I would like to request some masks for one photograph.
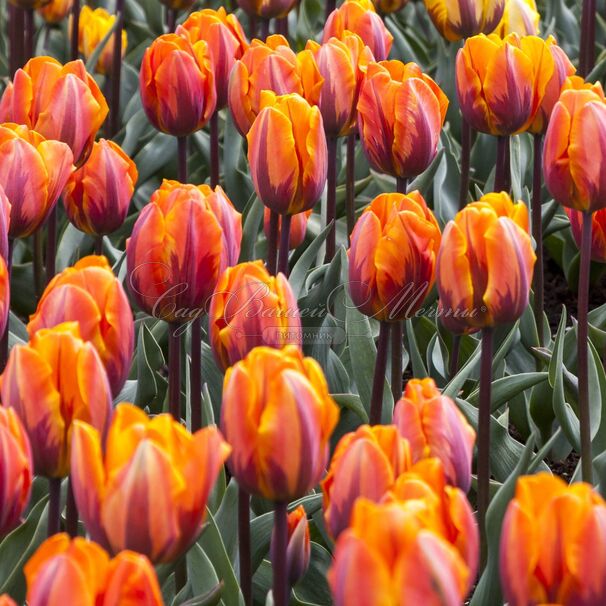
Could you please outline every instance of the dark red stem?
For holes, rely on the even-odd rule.
[[[375,365],[371,398],[371,407],[369,421],[372,426],[381,423],[382,412],[383,396],[387,358],[387,352],[389,343],[390,329],[390,323],[381,321],[380,328]]]

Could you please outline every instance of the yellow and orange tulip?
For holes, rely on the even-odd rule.
[[[420,307],[434,283],[435,265],[441,238],[438,223],[419,192],[415,191],[407,195],[396,193],[378,195],[365,210],[357,222],[352,233],[349,252],[349,289],[353,303],[365,314],[382,321],[397,321],[413,315]]]
[[[592,214],[592,220],[591,260],[595,262],[606,263],[606,209],[601,209]],[[581,248],[582,226],[582,221],[583,217],[581,212],[566,208],[565,211],[569,219],[573,236],[578,247]]]
[[[478,201],[472,202],[467,205],[468,208],[480,210],[485,209],[494,211],[498,217],[506,217],[510,219],[524,231],[529,233],[529,217],[528,208],[523,201],[514,202],[507,192],[491,192],[482,196]]]
[[[0,257],[6,261],[8,260],[9,250],[9,233],[11,210],[11,204],[1,184],[0,185]]]
[[[204,313],[220,276],[228,267],[237,263],[242,233],[241,216],[234,208],[219,185],[213,190],[207,185],[196,186],[165,180],[139,215],[126,246],[128,285],[139,307],[151,315],[168,321],[181,323],[191,321]]]
[[[485,328],[514,321],[520,317],[528,304],[530,286],[532,282],[534,264],[536,259],[530,237],[525,229],[508,216],[500,216],[493,206],[485,202],[470,205],[461,211],[445,227],[436,265],[437,285],[440,299],[439,312],[441,321],[445,327],[457,334],[466,334]]]
[[[122,606],[129,604],[140,606],[163,606],[162,594],[155,571],[147,558],[143,555],[129,551],[123,551],[111,560],[107,553],[97,544],[80,537],[72,539],[65,533],[60,533],[49,538],[42,544],[26,564],[24,569],[27,585],[27,603],[31,606],[58,606],[62,604],[85,606]]]
[[[539,34],[539,23],[541,17],[537,9],[535,0],[505,0],[505,8],[503,13],[503,17],[495,30],[502,38],[512,33],[516,33],[520,36]]]
[[[79,230],[94,236],[109,234],[119,228],[125,220],[138,176],[138,172],[135,164],[115,142],[101,139],[93,145],[91,154],[86,163],[71,174],[63,192],[64,206],[69,219]]]
[[[361,88],[357,107],[358,113],[358,125],[362,146],[371,165],[375,170],[401,178],[408,178],[416,176],[424,171],[436,156],[438,142],[448,106],[448,99],[437,84],[414,63],[405,64],[396,60],[369,64]]]
[[[312,208],[306,212],[298,213],[292,216],[290,231],[289,249],[293,250],[299,247],[303,243],[305,239],[308,220],[312,212]],[[269,227],[271,211],[266,206],[264,209],[264,233],[267,239],[270,237],[270,231]],[[278,242],[280,241],[281,225],[281,216],[278,219]]]
[[[548,603],[553,604],[595,606],[606,603],[606,578],[603,573],[606,563],[606,503],[588,483],[576,483],[569,486],[561,479],[545,472],[532,476],[523,476],[518,481],[514,498],[509,504],[503,522],[500,547],[500,561],[501,583],[509,606],[535,606]]]
[[[0,405],[0,476],[3,480],[0,484],[0,538],[16,527],[21,521],[22,515],[28,505],[33,481],[33,464],[30,443],[24,428],[14,410]]]
[[[68,14],[72,8],[73,0],[51,0],[51,1],[38,8],[37,9],[38,14],[41,15],[45,22],[51,24],[56,24],[61,22]]]
[[[145,52],[142,60],[139,78],[141,99],[144,110],[150,122],[160,131],[175,136],[186,136],[204,127],[216,109],[217,94],[215,86],[215,78],[210,48],[203,39],[192,43],[188,37],[175,34],[165,34],[156,38]]]
[[[43,329],[35,333],[28,344],[14,346],[11,350],[7,364],[1,379],[0,392],[2,403],[13,408],[21,420],[30,439],[36,474],[52,478],[63,478],[69,473],[71,440],[74,421],[83,420],[90,423],[104,435],[111,415],[111,392],[104,367],[93,345],[81,340],[78,324],[74,322],[67,322],[50,329]]]
[[[233,449],[228,466],[242,488],[248,492],[278,502],[287,502],[301,497],[318,483],[325,469],[328,458],[328,442],[338,420],[339,410],[329,394],[326,380],[318,363],[311,358],[304,358],[298,347],[288,346],[281,350],[264,347],[255,348],[244,359],[228,369],[224,381],[221,426],[227,440]]]
[[[105,368],[113,396],[117,396],[124,384],[130,369],[134,346],[134,325],[132,311],[121,283],[114,274],[105,257],[101,256],[89,256],[80,260],[73,266],[67,268],[53,278],[41,296],[36,311],[30,318],[27,329],[32,339],[39,330],[53,327],[64,322],[78,322],[80,337],[94,346]]]
[[[112,28],[116,20],[116,16],[111,14],[103,8],[92,9],[87,5],[83,5],[80,11],[78,40],[79,52],[88,60],[99,44]],[[112,66],[115,33],[113,34],[103,49],[96,65],[95,70],[102,74],[111,74]],[[127,48],[127,32],[122,28],[121,54],[123,59]]]
[[[7,229],[10,238],[25,237],[30,235],[42,225],[54,207],[72,171],[73,155],[67,144],[53,140],[46,140],[41,135],[25,126],[10,123],[0,124],[0,184],[10,204],[10,224]]]
[[[333,455],[328,473],[322,483],[324,517],[327,530],[335,540],[349,525],[354,505],[360,497],[376,502],[380,502],[393,487],[398,476],[411,467],[411,451],[407,440],[400,435],[396,427],[379,425],[373,426],[363,425],[354,432],[346,434],[339,442]]]
[[[202,528],[208,498],[230,449],[216,427],[207,427],[191,434],[167,413],[150,418],[140,409],[130,404],[122,403],[117,406],[105,442],[93,426],[79,421],[74,424],[71,461],[71,474],[76,502],[82,519],[91,537],[114,554],[126,548],[145,554],[153,563],[173,561],[187,550],[197,538]]]
[[[319,199],[325,186],[327,174],[327,148],[321,113],[317,106],[312,106],[302,97],[297,94],[277,96],[272,91],[262,91],[261,96],[261,110],[247,135],[250,170],[253,183],[258,196],[265,206],[276,213],[292,215],[311,209]],[[277,154],[275,148],[276,140],[281,142],[281,153]]]
[[[69,62],[63,65],[53,58],[41,56],[30,59],[22,69],[17,70],[13,80],[6,89],[0,101],[0,121],[24,124],[49,140],[63,141],[72,149],[74,163],[78,166],[85,162],[90,152],[97,133],[108,113],[108,105],[93,77],[87,73],[83,62],[79,60]]]
[[[286,572],[289,584],[292,587],[303,577],[309,566],[311,550],[309,524],[307,519],[307,515],[304,506],[300,505],[287,514],[287,535],[288,537],[286,559]],[[272,534],[271,548],[272,560],[274,557],[274,537]]]
[[[433,23],[440,34],[448,40],[453,41],[481,34],[490,34],[496,29],[503,16],[507,0],[424,0],[426,8]]]

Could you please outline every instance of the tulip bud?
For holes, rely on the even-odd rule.
[[[242,360],[229,369],[225,375],[221,416],[221,425],[226,438],[233,450],[227,465],[240,485],[248,492],[278,502],[288,502],[301,497],[318,483],[324,471],[328,457],[328,442],[338,420],[339,410],[329,394],[326,380],[320,367],[313,358],[304,358],[298,347],[288,346],[281,350],[264,347],[256,347]]]
[[[451,399],[441,394],[432,379],[411,379],[407,384],[403,395],[396,405],[394,411],[394,423],[402,436],[409,441],[413,463],[429,457],[436,457],[443,465],[447,481],[467,492],[471,484],[471,471],[475,432]]]
[[[235,14],[227,14],[223,7],[219,7],[218,10],[206,9],[192,13],[181,26],[176,29],[178,34],[188,36],[193,44],[203,39],[208,46],[212,62],[215,81],[217,99],[216,110],[222,109],[227,103],[228,84],[231,71],[236,60],[240,59],[248,47],[248,43],[240,22]]]
[[[149,314],[170,322],[185,323],[200,316],[206,309],[219,277],[228,267],[237,263],[241,239],[241,215],[234,208],[219,185],[213,190],[207,185],[184,185],[174,181],[164,180],[160,188],[153,194],[149,204],[141,211],[126,246],[128,282],[132,294],[138,305]]]
[[[425,5],[432,21],[439,33],[448,40],[453,41],[481,34],[489,34],[493,32],[503,17],[505,6],[508,0],[425,0]]]
[[[293,215],[292,218],[290,230],[289,249],[293,250],[297,248],[303,243],[305,239],[308,220],[312,212],[312,208],[304,212]],[[269,239],[270,235],[270,231],[269,227],[271,211],[266,206],[264,209],[264,231],[265,237]],[[278,242],[280,241],[281,225],[281,218],[279,215],[278,220]]]
[[[297,0],[237,0],[238,6],[248,15],[257,17],[268,20],[274,18],[281,18],[286,16],[297,4]]]
[[[40,56],[32,59],[21,69],[16,71],[13,82],[8,85],[0,101],[0,122],[13,122],[26,125],[49,140],[61,141],[69,146],[73,154],[73,161],[78,167],[85,162],[90,152],[97,133],[108,113],[108,107],[105,99],[94,79],[86,70],[83,62],[79,60],[69,62],[63,65],[53,58]]]
[[[585,88],[565,90],[554,108],[545,137],[543,161],[543,169],[546,186],[555,199],[562,205],[579,211],[594,212],[606,207],[606,183],[603,178],[600,167],[606,154],[606,100],[600,85]]]
[[[38,549],[26,564],[24,571],[27,583],[27,602],[29,606],[58,606],[62,604],[112,606],[131,604],[139,606],[163,606],[163,600],[156,573],[146,557],[130,551],[123,551],[111,560],[106,552],[97,544],[80,537],[72,539],[64,532],[48,538]]]
[[[505,4],[503,16],[495,31],[500,37],[505,37],[513,32],[520,36],[533,35],[539,35],[540,30],[539,25],[541,17],[537,9],[535,0],[505,0]]]
[[[15,346],[11,349],[8,361],[1,379],[0,392],[2,403],[13,408],[23,424],[30,440],[36,474],[52,478],[63,478],[69,473],[69,455],[73,422],[80,419],[89,422],[104,435],[111,413],[111,394],[105,370],[94,347],[80,339],[78,323],[68,322],[49,329],[44,329],[35,333],[28,344]]]
[[[541,473],[531,476],[524,476],[518,479],[515,496],[509,503],[503,522],[500,546],[500,563],[501,583],[507,603],[511,606],[527,606],[547,603],[592,606],[606,603],[606,578],[603,573],[606,562],[606,503],[590,484],[582,483],[567,484],[559,478],[547,473]]]
[[[357,114],[356,109],[361,83],[368,64],[374,60],[369,48],[365,46],[360,37],[354,34],[346,33],[341,40],[333,38],[321,45],[313,41],[308,41],[307,47],[312,53],[320,75],[323,79],[317,104],[321,112],[326,133],[335,137],[348,135],[355,127]]]
[[[606,209],[601,209],[592,214],[592,225],[591,260],[600,263],[606,263]],[[579,248],[581,247],[582,225],[583,214],[581,212],[566,208],[564,210],[569,218],[572,232],[575,242]]]
[[[300,505],[288,514],[287,521],[287,528],[288,538],[286,560],[286,570],[289,586],[294,586],[305,574],[309,566],[310,558],[310,535],[307,515],[303,506]],[[275,558],[274,551],[275,549],[275,536],[272,532],[270,553],[273,561]]]
[[[57,24],[64,20],[72,8],[73,0],[49,0],[51,1],[36,9],[38,13],[47,24]]]
[[[358,498],[362,497],[378,503],[393,486],[397,477],[411,467],[411,458],[410,447],[406,439],[400,436],[396,427],[379,425],[373,426],[363,425],[354,432],[346,434],[338,443],[332,458],[329,470],[322,484],[324,517],[327,530],[335,540],[349,525],[354,505]]]
[[[467,334],[480,329],[514,321],[520,317],[527,306],[534,265],[536,259],[529,234],[508,216],[500,216],[490,204],[472,205],[462,209],[445,227],[436,265],[437,286],[440,299],[439,314],[444,327],[457,334]]]
[[[97,47],[114,25],[116,16],[109,13],[103,8],[92,9],[85,4],[81,9],[79,20],[78,44],[79,48],[79,52],[83,54],[86,60],[89,59]],[[114,42],[115,34],[113,34],[103,49],[95,68],[96,71],[102,74],[110,74],[112,69]],[[125,29],[122,29],[121,56],[123,58],[127,48],[127,33]]]
[[[113,396],[118,395],[126,380],[130,369],[134,346],[134,325],[132,311],[121,283],[115,276],[105,257],[99,256],[89,256],[80,260],[72,267],[67,268],[53,278],[41,296],[35,313],[31,316],[27,329],[31,338],[41,329],[52,328],[64,322],[78,322],[81,340],[89,342],[94,346],[105,368]]]
[[[377,13],[371,0],[347,0],[330,14],[325,24],[323,32],[323,43],[328,42],[333,37],[341,39],[352,33],[358,35],[370,50],[376,61],[386,60],[392,47],[393,37]]]
[[[422,173],[431,163],[436,156],[438,143],[449,101],[437,84],[414,63],[405,64],[395,60],[369,64],[363,83],[357,107],[360,138],[368,160],[374,169],[400,178],[410,178]]]
[[[69,147],[64,143],[52,140],[47,141],[42,136],[23,125],[5,123],[0,126],[0,184],[10,205],[10,224],[7,229],[10,238],[25,237],[32,234],[43,224],[56,203],[72,169],[73,157]],[[2,199],[2,215],[6,212],[6,200]],[[2,254],[6,259],[7,250],[2,243]]]
[[[319,199],[326,184],[327,172],[327,149],[321,113],[317,106],[312,107],[304,98],[296,94],[277,96],[272,91],[261,91],[261,110],[247,135],[250,170],[255,189],[263,204],[278,214],[293,215],[311,209]],[[281,141],[281,152],[276,154],[276,141]]]
[[[352,233],[349,252],[349,288],[352,301],[361,312],[382,321],[397,321],[413,315],[421,306],[434,281],[434,271],[441,238],[438,223],[419,192],[415,191],[407,195],[396,193],[378,195],[365,210],[357,222]]]
[[[121,403],[116,407],[102,454],[102,436],[88,423],[76,422],[74,426],[71,461],[72,468],[71,477],[78,510],[91,537],[114,554],[126,548],[144,554],[154,563],[173,561],[185,552],[198,537],[202,528],[208,498],[230,449],[216,427],[207,427],[191,434],[167,413],[150,418],[140,409],[130,404]]]
[[[377,10],[380,14],[385,15],[392,13],[398,12],[407,5],[409,0],[373,0],[374,5]]]
[[[4,481],[0,484],[0,539],[20,524],[22,516],[29,502],[33,478],[33,465],[30,444],[26,433],[14,410],[0,405],[0,476]],[[3,600],[0,596],[0,606]]]
[[[535,36],[524,36],[520,38],[517,34],[511,34],[502,39],[495,34],[488,36],[480,35],[468,39],[456,57],[456,86],[459,103],[463,117],[476,130],[498,136],[506,136],[519,133],[528,129],[537,115],[546,93],[548,85],[556,70],[556,62],[545,41]]]
[[[155,128],[165,133],[175,136],[187,136],[204,127],[216,109],[216,100],[215,79],[209,47],[203,39],[192,43],[187,37],[174,34],[166,34],[158,37],[146,50],[143,57],[140,72],[140,93],[143,107],[148,118]]]
[[[227,269],[220,278],[211,300],[209,312],[209,329],[211,346],[218,366],[224,370],[241,360],[255,347],[263,345],[279,348],[289,344],[300,345],[301,323],[296,299],[288,282],[284,275],[271,276],[260,261],[239,264]]]
[[[109,234],[118,229],[125,220],[138,176],[138,172],[135,164],[115,142],[100,138],[98,142],[94,143],[90,157],[85,164],[70,175],[63,193],[63,201],[68,218],[79,230],[94,236]]]

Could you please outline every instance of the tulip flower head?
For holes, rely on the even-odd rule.
[[[248,15],[257,17],[268,20],[274,18],[281,18],[286,16],[297,4],[297,0],[237,0],[238,6]]]
[[[288,346],[281,350],[258,346],[227,371],[224,381],[221,426],[227,440],[234,450],[227,464],[241,487],[248,492],[278,502],[288,502],[301,497],[318,483],[324,471],[328,458],[328,442],[338,420],[339,410],[329,394],[326,380],[319,365],[311,358],[304,358],[298,347]]]
[[[41,15],[45,22],[51,24],[56,24],[61,22],[68,14],[72,8],[73,0],[51,0],[51,1],[38,8],[37,9],[38,14]]]
[[[409,443],[398,432],[397,427],[380,425],[372,426],[364,425],[342,437],[335,449],[328,472],[322,483],[324,516],[327,530],[336,539],[349,525],[356,500],[361,497],[376,502],[380,502],[393,487],[398,476],[411,467],[411,455]]]
[[[506,4],[510,0],[424,0],[426,8],[433,23],[440,34],[449,41],[454,41],[480,34],[490,34],[496,29],[503,16]]]
[[[0,606],[17,606],[16,602],[7,594],[4,594],[0,595]]]
[[[308,220],[312,212],[312,209],[292,216],[290,231],[289,247],[291,251],[297,248],[303,243],[305,239]],[[269,227],[271,211],[266,206],[264,209],[264,233],[266,238],[269,239],[270,235],[270,231]],[[278,220],[279,225],[278,230],[278,242],[280,241],[281,225],[281,216]]]
[[[27,585],[27,603],[31,606],[57,606],[61,604],[111,606],[119,606],[127,604],[136,604],[140,606],[163,606],[162,594],[155,571],[146,557],[131,551],[123,551],[111,560],[105,550],[94,542],[78,537],[72,539],[65,533],[59,533],[47,539],[38,549],[26,564],[24,569]]]
[[[263,204],[273,211],[283,215],[292,215],[310,210],[319,199],[325,186],[327,174],[327,149],[322,117],[318,107],[313,107],[302,97],[296,94],[277,96],[272,91],[262,91],[261,96],[261,110],[247,135],[249,161],[252,180],[256,191]],[[280,141],[280,153],[276,153],[276,143]]]
[[[591,260],[600,263],[606,263],[606,209],[602,209],[592,213],[592,230],[591,253]],[[565,211],[570,221],[571,228],[574,239],[578,247],[581,248],[582,224],[583,216],[581,212],[566,208]]]
[[[178,137],[190,135],[206,125],[215,111],[217,98],[212,58],[208,44],[203,40],[192,42],[188,37],[175,34],[164,34],[155,39],[145,52],[142,61],[139,78],[141,99],[146,115],[155,128],[165,133]]]
[[[289,584],[292,587],[304,576],[309,566],[311,550],[309,526],[306,512],[303,506],[299,506],[287,514],[287,532],[288,538],[286,560],[286,572]],[[274,560],[275,538],[273,532],[272,535],[270,552]]]
[[[94,143],[90,157],[85,164],[70,175],[63,193],[64,206],[69,219],[79,230],[94,236],[109,234],[118,229],[125,220],[138,176],[138,172],[135,164],[115,142],[104,139]]]
[[[104,436],[111,414],[111,393],[104,367],[93,345],[81,340],[78,324],[74,322],[67,322],[50,329],[42,329],[35,333],[28,344],[16,345],[11,349],[8,361],[1,379],[0,392],[2,403],[13,408],[23,424],[30,440],[36,474],[52,478],[63,478],[69,473],[71,440],[74,420],[88,421]]]
[[[198,317],[207,310],[208,303],[220,276],[228,267],[237,263],[241,239],[241,216],[234,208],[219,185],[214,190],[206,185],[196,186],[165,180],[139,215],[126,246],[128,282],[131,292],[138,305],[149,314],[170,322],[183,323]]]
[[[14,410],[0,405],[0,475],[3,479],[0,489],[0,539],[20,524],[24,512],[29,502],[33,478],[33,464],[30,443],[24,428]]]
[[[503,13],[503,17],[495,30],[501,37],[505,37],[514,32],[520,36],[531,35],[538,35],[540,30],[539,25],[541,17],[537,9],[535,0],[505,0],[505,8]]]
[[[9,242],[8,233],[10,224],[11,204],[1,184],[0,186],[0,257],[6,261],[8,260],[9,250]]]
[[[471,204],[457,214],[454,220],[450,221],[444,229],[436,266],[437,286],[440,299],[439,309],[441,321],[447,329],[457,334],[466,334],[485,328],[514,321],[520,317],[527,306],[534,265],[536,259],[530,237],[525,229],[508,216],[501,216],[490,204],[482,203],[478,205]]]
[[[435,265],[441,238],[438,223],[419,192],[415,191],[407,195],[398,193],[381,194],[375,198],[362,214],[354,227],[349,252],[349,287],[352,300],[361,312],[382,321],[397,321],[413,315],[420,307],[433,285]]]
[[[24,67],[16,72],[13,81],[7,87],[0,101],[0,122],[7,121],[25,125],[49,140],[61,141],[69,146],[73,154],[73,161],[78,167],[85,162],[91,150],[95,138],[109,111],[107,103],[93,77],[87,73],[83,62],[79,60],[69,62],[63,65],[53,58],[41,56],[29,60]]]
[[[0,334],[4,334],[8,325],[10,306],[10,276],[7,264],[3,257],[0,256]]]
[[[431,163],[436,156],[438,142],[448,106],[448,99],[437,84],[414,63],[405,64],[396,60],[370,64],[367,69],[358,100],[358,127],[363,148],[371,165],[375,170],[401,178],[410,178],[422,173]]]
[[[475,432],[451,399],[441,394],[432,378],[425,379],[411,379],[407,384],[403,395],[396,405],[394,411],[394,423],[403,437],[407,439],[410,445],[413,463],[429,457],[435,457],[441,461],[447,479],[450,484],[459,487],[467,493],[471,484],[471,471]]]
[[[128,300],[121,283],[114,274],[105,257],[101,256],[89,256],[80,260],[73,266],[67,268],[53,278],[41,296],[35,313],[31,316],[27,329],[31,338],[41,329],[52,328],[64,322],[78,322],[80,337],[94,346],[105,368],[113,396],[117,396],[124,384],[130,369],[134,346],[134,325],[132,312]]]
[[[375,7],[380,14],[385,15],[392,13],[398,12],[407,5],[409,0],[372,0]]]
[[[478,201],[469,203],[467,207],[473,209],[481,210],[486,209],[496,212],[498,217],[506,217],[510,219],[524,231],[529,233],[529,217],[528,208],[522,200],[514,202],[507,192],[491,192],[482,196]]]
[[[393,43],[393,36],[386,27],[381,17],[376,12],[372,0],[347,0],[330,14],[324,26],[322,43],[326,43],[333,37],[342,39],[351,33],[358,35],[370,50],[376,61],[382,61],[387,59]]]
[[[536,606],[547,603],[591,606],[606,603],[606,579],[602,573],[606,564],[606,503],[588,483],[576,483],[569,486],[559,478],[546,473],[523,477],[518,480],[514,499],[509,503],[503,522],[500,547],[500,561],[501,583],[507,603],[511,606]]]
[[[9,238],[24,237],[30,235],[42,225],[55,205],[72,171],[73,155],[67,144],[53,140],[46,140],[41,135],[25,126],[9,123],[0,124],[0,186],[3,191],[0,195],[2,222],[8,229]],[[5,259],[7,254],[7,246],[3,241],[0,253]],[[10,221],[6,222],[7,201],[10,205]]]
[[[88,60],[99,44],[112,28],[116,20],[116,16],[109,13],[103,8],[92,9],[85,4],[81,9],[79,20],[79,26],[78,41],[79,51]],[[109,74],[112,69],[114,42],[115,33],[113,34],[105,46],[94,69],[101,74]],[[127,32],[122,28],[121,39],[122,37],[121,53],[122,59],[126,53],[127,45]]]
[[[216,427],[207,427],[191,434],[167,413],[151,418],[134,405],[122,403],[116,407],[103,452],[101,434],[88,423],[75,423],[71,458],[74,493],[79,512],[91,537],[114,554],[127,548],[145,554],[153,563],[173,561],[185,552],[197,538],[202,528],[208,498],[230,449]]]

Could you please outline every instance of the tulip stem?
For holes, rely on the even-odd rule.
[[[54,276],[56,271],[56,249],[57,227],[57,211],[56,204],[48,215],[47,224],[47,237],[46,260],[46,279],[48,283]]]
[[[591,484],[593,474],[592,469],[591,446],[591,426],[589,404],[588,381],[588,298],[590,271],[592,231],[592,213],[583,213],[580,267],[578,290],[578,335],[577,344],[579,407],[580,415],[581,461],[582,480]]]
[[[453,335],[452,348],[449,361],[449,378],[451,379],[455,376],[458,371],[460,354],[461,336],[459,335]]]
[[[280,242],[278,268],[278,272],[283,273],[287,278],[289,272],[288,263],[289,253],[290,235],[292,215],[281,215]]]
[[[581,36],[579,52],[579,72],[581,76],[585,77],[592,71],[595,61],[595,41],[596,19],[596,0],[584,0],[582,9],[581,30]]]
[[[76,537],[78,534],[78,511],[74,496],[71,475],[68,480],[67,490],[66,511],[66,532],[72,537]]]
[[[355,162],[356,140],[356,135],[353,131],[347,138],[346,174],[346,208],[347,226],[348,236],[352,233],[355,222]]]
[[[325,21],[329,17],[331,13],[335,10],[336,6],[336,0],[326,0],[325,11]]]
[[[336,247],[336,173],[337,151],[337,138],[328,134],[326,138],[327,148],[327,188],[326,211],[326,217],[325,224],[330,227],[326,238],[325,263],[330,263],[335,255]]]
[[[168,33],[172,33],[175,31],[178,14],[178,12],[176,9],[172,9],[168,8],[166,12],[166,22]]]
[[[267,261],[267,268],[270,275],[275,275],[277,267],[277,250],[278,236],[280,224],[280,215],[272,210],[270,211],[269,226]]]
[[[251,41],[256,38],[257,32],[257,20],[255,15],[249,15],[249,37]]]
[[[463,209],[467,204],[469,192],[470,170],[471,138],[471,128],[468,122],[462,116],[461,125],[461,173],[459,199],[459,210]]]
[[[277,33],[283,36],[288,40],[289,34],[288,16],[286,16],[276,19],[276,33]]]
[[[2,336],[0,344],[0,373],[3,372],[7,362],[9,353],[9,322],[7,321],[6,327]],[[14,242],[13,238],[8,238],[8,250],[6,262],[9,286],[10,286],[12,270],[12,262]]]
[[[396,189],[398,193],[405,194],[407,193],[408,182],[408,178],[397,177],[396,180]]]
[[[394,404],[402,397],[403,368],[402,364],[403,342],[403,321],[392,322],[391,331],[391,387]]]
[[[219,183],[219,136],[218,115],[218,111],[214,111],[210,119],[210,184],[211,188],[215,188]]]
[[[508,136],[499,136],[497,140],[497,153],[495,169],[494,190],[496,192],[507,191],[507,177],[506,173],[508,164],[507,160],[508,150]]]
[[[178,559],[175,565],[174,577],[175,587],[175,595],[179,593],[185,586],[187,582],[187,563],[186,556],[184,555]]]
[[[536,261],[534,271],[534,315],[538,333],[539,345],[543,346],[544,332],[543,314],[544,306],[544,279],[543,256],[542,213],[541,196],[542,174],[542,154],[543,138],[541,134],[534,134],[534,153],[532,207],[532,232],[536,247]]]
[[[34,12],[32,8],[24,9],[25,22],[24,33],[24,49],[25,57],[24,55],[25,62],[34,56],[34,43],[35,31]]]
[[[381,321],[377,350],[373,380],[369,421],[372,426],[381,423],[382,413],[383,396],[387,356],[391,324],[387,322]]]
[[[41,230],[38,229],[33,235],[33,262],[34,284],[36,296],[39,297],[44,289],[43,279],[43,267],[44,263],[43,254],[43,242]]]
[[[177,138],[177,145],[178,155],[177,160],[178,164],[177,168],[178,174],[178,180],[183,184],[187,183],[188,177],[187,154],[187,136],[181,136]]]
[[[478,429],[477,480],[477,494],[478,522],[481,540],[481,560],[483,569],[486,561],[487,549],[486,526],[485,522],[489,501],[490,455],[490,429],[492,374],[492,359],[493,337],[492,328],[485,328],[482,333],[480,383]]]
[[[262,18],[260,23],[260,27],[259,36],[262,41],[266,40],[269,34],[269,20],[264,18]]]
[[[122,33],[124,25],[124,0],[116,0],[116,19],[117,23],[114,35],[114,41],[112,61],[111,82],[111,101],[108,132],[108,138],[114,138],[119,130],[120,98],[122,58]]]
[[[9,25],[10,51],[10,75],[12,79],[16,71],[24,65],[24,13],[23,9],[13,6],[9,1],[9,17],[10,21]]]
[[[202,391],[201,368],[201,347],[202,335],[200,318],[196,317],[191,323],[191,357],[190,380],[191,423],[191,429],[192,433],[198,431],[202,426]]]
[[[168,346],[169,375],[168,382],[168,408],[170,413],[176,421],[180,420],[181,413],[180,400],[180,360],[181,348],[180,337],[181,333],[180,326],[174,323],[169,323],[168,330],[168,337],[169,341]]]
[[[103,253],[103,237],[104,236],[100,235],[95,237],[94,244],[94,251],[96,255],[102,255]]]
[[[287,503],[283,502],[275,503],[274,519],[275,557],[272,561],[273,571],[273,592],[274,606],[287,606],[290,590],[288,585],[286,565],[288,536],[287,525]]]
[[[48,537],[52,536],[60,531],[61,499],[61,478],[49,478],[49,500],[47,533]]]
[[[71,60],[77,60],[79,56],[79,30],[80,8],[80,0],[73,0],[71,12],[72,13],[70,41],[70,56]]]
[[[252,585],[251,562],[250,523],[250,496],[244,489],[240,487],[238,497],[238,522],[239,544],[240,584],[241,589],[244,600],[244,606],[252,606]]]

